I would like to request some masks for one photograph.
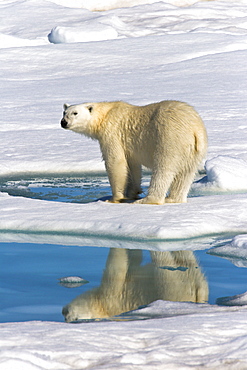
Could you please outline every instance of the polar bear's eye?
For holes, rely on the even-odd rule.
[[[89,106],[88,109],[90,113],[92,112],[93,108],[92,106]]]
[[[77,112],[73,112],[73,114],[75,117],[78,113]]]

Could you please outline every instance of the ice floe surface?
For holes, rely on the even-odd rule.
[[[212,369],[244,369],[246,365],[246,327],[247,311],[243,308],[214,308],[206,307],[201,310],[192,304],[163,302],[155,302],[144,314],[151,316],[157,314],[161,316],[176,311],[185,311],[179,316],[137,321],[104,323],[70,324],[39,322],[1,324],[2,345],[0,358],[2,369],[24,368],[28,369],[85,369],[89,366],[94,369],[147,369],[162,369],[166,368],[175,369],[203,368],[206,366]],[[15,344],[18,339],[18,346]]]
[[[247,162],[241,159],[227,156],[218,156],[206,162],[205,166],[207,175],[207,181],[213,185],[224,190],[247,190]]]
[[[228,259],[237,266],[242,267],[247,267],[247,238],[245,234],[243,235],[238,235],[234,237],[230,243],[227,243],[221,246],[216,247],[212,249],[211,253],[215,255],[218,255]]]

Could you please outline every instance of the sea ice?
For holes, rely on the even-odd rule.
[[[205,249],[218,238],[218,245],[222,242],[221,235],[228,236],[228,243],[213,250],[220,255],[229,256],[234,263],[246,267],[247,200],[246,195],[246,150],[247,64],[246,19],[247,1],[217,1],[169,0],[159,2],[136,0],[121,1],[53,0],[22,1],[2,0],[0,4],[1,92],[1,116],[0,171],[1,181],[36,176],[78,175],[104,172],[104,166],[97,143],[62,130],[60,124],[63,102],[78,103],[85,101],[122,100],[141,105],[166,99],[183,100],[194,106],[203,118],[208,132],[209,144],[206,166],[207,186],[222,188],[220,194],[204,194],[205,183],[196,184],[196,192],[186,205],[142,206],[106,204],[100,201],[87,204],[63,204],[15,197],[0,193],[1,218],[0,222],[1,240],[45,243],[54,242],[70,245],[88,245],[143,248],[147,239],[152,250]],[[51,322],[0,323],[1,335],[0,370],[85,369],[89,367],[97,369],[189,369],[194,368],[247,369],[247,319],[246,306],[223,307],[190,305],[183,303],[159,302],[132,315],[151,315],[151,320],[80,324],[76,325]],[[246,293],[231,299],[236,303],[246,303]],[[60,44],[49,43],[48,34],[51,38]],[[102,12],[93,12],[99,5]],[[155,312],[163,317],[157,320]],[[104,29],[107,35],[102,39]]]
[[[78,287],[85,284],[89,283],[90,282],[78,276],[67,276],[69,277],[64,277],[57,279],[59,280],[59,284],[65,287],[69,288],[73,288]]]
[[[245,234],[243,235],[238,235],[233,238],[231,242],[211,249],[210,253],[215,255],[219,255],[220,256],[228,259],[237,266],[242,267],[247,267],[247,235]]]
[[[231,306],[240,306],[247,305],[247,292],[245,292],[245,293],[233,296],[228,297],[224,297],[218,298],[216,302],[218,305]]]
[[[247,163],[244,159],[234,157],[226,156],[218,156],[205,162],[205,167],[207,175],[207,181],[213,185],[222,189],[227,190],[247,190]]]
[[[78,28],[68,27],[64,27],[58,26],[52,29],[50,34],[48,36],[49,41],[54,44],[63,43],[89,42],[96,41],[101,41],[106,40],[113,39],[117,38],[118,34],[116,30],[109,26],[98,23],[94,24],[89,23],[82,27]]]

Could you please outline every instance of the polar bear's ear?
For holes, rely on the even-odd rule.
[[[63,106],[64,110],[65,111],[69,106],[69,105],[65,103]]]

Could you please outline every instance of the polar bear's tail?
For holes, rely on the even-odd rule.
[[[207,142],[208,142],[206,130],[205,129],[203,124],[201,131],[194,132],[195,144],[195,150],[202,158],[205,157],[207,150]]]

